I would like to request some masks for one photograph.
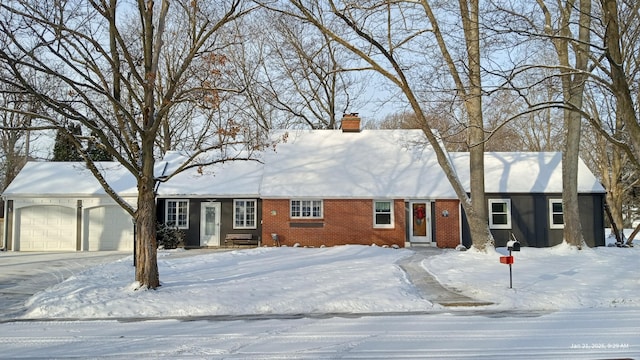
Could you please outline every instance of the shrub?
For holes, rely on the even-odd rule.
[[[166,224],[158,223],[156,228],[157,232],[157,238],[158,248],[170,249],[174,249],[180,246],[184,246],[184,242],[185,235],[183,231],[175,227],[172,227]]]

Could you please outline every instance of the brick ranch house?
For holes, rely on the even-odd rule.
[[[458,199],[448,182],[421,130],[360,130],[359,117],[346,115],[339,130],[282,130],[271,135],[282,140],[274,149],[263,152],[260,163],[233,162],[213,166],[204,172],[194,170],[181,174],[158,188],[158,217],[161,222],[177,223],[187,234],[187,247],[222,246],[233,244],[224,240],[238,236],[251,239],[251,245],[330,246],[345,244],[357,244],[400,247],[425,245],[452,248],[461,244],[471,246],[468,227]],[[487,153],[485,169],[490,226],[498,246],[503,246],[513,233],[525,246],[546,247],[562,242],[561,153],[515,153]],[[581,161],[579,181],[581,211],[586,242],[591,246],[604,246],[603,213],[604,189]],[[464,185],[468,188],[468,153],[450,153],[450,159]],[[207,228],[217,235],[205,241],[202,234]],[[217,213],[207,226],[207,210]]]
[[[157,189],[157,220],[183,231],[186,248],[222,247],[242,244],[253,246],[294,245],[319,247],[346,244],[389,246],[436,246],[446,248],[471,245],[467,222],[458,200],[437,161],[421,130],[360,130],[360,119],[354,115],[346,115],[339,130],[282,130],[271,135],[281,140],[275,148],[261,152],[259,161],[232,161],[190,169],[166,180],[165,175],[171,173],[185,156],[169,152],[157,167],[157,176],[162,180]],[[48,251],[70,250],[85,251],[132,249],[134,232],[131,220],[104,192],[81,163],[34,163],[25,167],[3,195],[6,212],[3,250]],[[562,170],[560,153],[487,153],[484,158],[489,225],[498,245],[502,247],[513,233],[525,246],[544,247],[559,244],[562,240]],[[579,170],[579,201],[585,239],[589,246],[604,246],[604,189],[582,161]],[[117,163],[102,165],[122,195],[135,200],[135,183]],[[464,186],[469,187],[468,153],[450,153],[449,158]]]

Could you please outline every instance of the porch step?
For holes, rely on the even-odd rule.
[[[405,242],[405,247],[437,247],[437,243],[433,242],[419,242],[421,243],[413,242],[407,242],[406,244]]]

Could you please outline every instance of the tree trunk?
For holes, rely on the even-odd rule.
[[[579,28],[578,39],[572,47],[574,50],[575,66],[571,66],[570,61],[569,43],[573,37],[571,30],[571,15],[575,5],[575,0],[568,0],[563,5],[559,21],[559,34],[554,34],[550,14],[542,0],[537,0],[545,15],[545,28],[553,43],[561,66],[561,78],[564,101],[566,106],[564,110],[564,130],[565,142],[563,146],[562,166],[563,172],[563,194],[564,242],[581,249],[584,242],[579,214],[577,175],[579,156],[579,150],[581,131],[581,115],[578,111],[582,109],[584,88],[587,77],[586,71],[589,58],[589,52],[591,5],[591,0],[580,0],[579,9]]]
[[[584,243],[579,212],[578,193],[578,168],[582,117],[580,113],[570,109],[565,115],[565,130],[566,140],[563,155],[563,212],[565,225],[564,230],[565,241],[571,245],[581,249]],[[575,68],[579,71],[569,83],[565,82],[569,90],[564,93],[569,94],[569,98],[565,99],[572,108],[578,110],[582,109],[585,84],[587,79],[586,71],[589,59],[589,51],[591,15],[591,0],[580,0],[578,42],[575,47]]]
[[[488,228],[487,204],[485,194],[484,155],[484,143],[485,139],[483,119],[481,74],[479,33],[479,7],[478,0],[459,0],[468,55],[469,89],[465,103],[466,110],[469,117],[470,171],[470,187],[473,212],[468,216],[473,246],[481,251],[485,251],[487,246],[493,246],[493,239]]]
[[[616,98],[616,115],[622,120],[625,125],[625,129],[628,133],[636,159],[640,161],[640,124],[634,106],[630,91],[631,87],[627,80],[624,68],[624,60],[620,43],[621,41],[618,14],[617,0],[601,0],[603,9],[605,26],[606,30],[605,35],[605,42],[606,54],[610,67],[610,74],[612,82],[612,90]]]
[[[602,182],[606,190],[605,200],[609,208],[612,223],[612,231],[615,227],[620,230],[624,228],[623,215],[622,209],[624,194],[624,187],[621,181],[622,173],[623,169],[622,164],[622,155],[619,149],[614,146],[610,150],[610,156],[606,151],[609,147],[603,146],[602,154],[603,160],[600,161],[600,172],[602,175]],[[622,234],[616,234],[617,237]]]
[[[138,182],[138,207],[136,213],[136,227],[137,231],[136,246],[136,279],[140,284],[140,286],[154,289],[160,286],[157,262],[156,214],[154,186],[155,184],[153,171],[155,162],[153,155],[153,139],[148,139],[145,145],[151,147],[151,151],[143,151],[143,158],[142,175]]]
[[[581,249],[584,242],[579,214],[578,195],[578,174],[579,149],[581,125],[581,117],[580,113],[573,111],[566,111],[565,116],[565,131],[566,139],[562,158],[563,180],[563,197],[564,235],[564,240],[571,245]]]
[[[429,2],[423,0],[422,5],[433,28],[433,32],[443,57],[456,86],[456,91],[463,100],[468,117],[468,137],[470,157],[470,184],[471,200],[459,185],[459,180],[454,176],[450,176],[444,166],[445,171],[460,200],[467,217],[473,247],[481,251],[494,246],[494,240],[488,225],[487,207],[485,195],[484,162],[484,126],[482,101],[481,65],[479,21],[479,0],[459,0],[459,6],[467,53],[467,65],[469,73],[469,83],[465,84],[456,67],[455,61],[451,56]],[[427,119],[422,112],[416,103],[413,110],[423,119]],[[427,132],[431,132],[430,128]]]
[[[157,264],[156,218],[154,184],[155,186],[154,167],[155,163],[154,154],[155,139],[159,125],[155,105],[155,86],[158,70],[158,53],[162,39],[155,39],[154,26],[154,10],[153,1],[148,1],[141,11],[143,15],[144,29],[144,57],[145,81],[143,85],[144,93],[144,107],[142,111],[142,125],[140,130],[141,148],[138,155],[141,166],[141,173],[138,179],[138,207],[136,213],[137,234],[136,263],[136,279],[142,287],[154,289],[160,285]],[[162,18],[161,14],[158,29],[158,37],[163,34]],[[164,12],[169,5],[164,0],[161,5]]]

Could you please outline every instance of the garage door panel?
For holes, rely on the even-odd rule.
[[[93,208],[87,209],[86,214],[85,229],[86,249],[90,251],[117,251],[132,250],[134,238],[133,233],[133,224],[128,213],[118,206],[102,206]]]
[[[76,250],[75,210],[71,208],[53,205],[49,206],[35,206],[18,209],[16,216],[17,229],[19,233],[17,239],[19,239],[18,250],[25,251],[72,251]]]

